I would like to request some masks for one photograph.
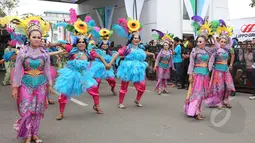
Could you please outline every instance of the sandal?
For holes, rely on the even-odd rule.
[[[221,109],[225,107],[222,105],[217,106],[215,107],[220,110]]]
[[[64,117],[63,113],[59,113],[57,117],[56,116],[56,120],[62,120]]]
[[[163,93],[167,93],[169,92],[165,89],[164,88]]]
[[[225,104],[223,105],[227,108],[231,108],[233,107],[229,104]]]
[[[24,143],[31,143],[31,138],[26,138]]]
[[[203,120],[204,118],[204,116],[200,115],[196,115],[195,118],[197,120]]]
[[[119,104],[118,107],[121,109],[125,109],[126,108],[123,104]]]
[[[94,105],[93,108],[97,113],[98,114],[103,114],[102,110],[100,109],[99,105]]]
[[[142,107],[143,105],[139,103],[139,101],[138,100],[134,100],[134,102],[137,106],[138,107]]]
[[[48,103],[53,105],[54,104],[56,103],[51,99],[50,100],[49,98]]]
[[[32,140],[36,143],[43,143],[43,141],[42,140],[37,137],[39,136],[33,136],[33,139]]]

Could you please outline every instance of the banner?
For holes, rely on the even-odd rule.
[[[209,6],[211,2],[211,0],[198,0],[199,4],[198,2],[198,15],[199,15],[204,18],[206,15],[209,8]]]
[[[101,28],[105,27],[105,8],[96,8],[96,12],[98,17]]]
[[[211,0],[184,0],[184,3],[186,7],[188,14],[190,18],[196,14],[199,16],[201,16],[203,18],[206,16]]]
[[[107,6],[109,7],[105,7],[105,26],[104,24],[105,28],[110,29],[111,29],[112,19],[114,11],[115,6]]]
[[[140,18],[141,13],[144,2],[144,0],[125,0],[125,5],[128,18],[129,17],[133,19],[139,20]]]
[[[195,9],[193,3],[192,4],[191,0],[184,0],[184,3],[186,7],[186,9],[190,19],[191,19],[191,17],[195,15],[194,11]],[[193,9],[194,9],[194,10],[193,11]]]
[[[135,18],[134,15],[134,0],[125,0],[125,4],[126,12],[128,17],[134,19]]]
[[[234,34],[233,32],[233,37],[239,38],[238,39],[239,41],[252,40],[253,40],[254,37],[255,39],[255,18],[247,18],[245,19],[236,19],[230,20],[231,25],[235,28],[233,30]]]
[[[144,0],[136,0],[137,16],[137,20],[139,20],[141,15],[142,10],[144,2]]]

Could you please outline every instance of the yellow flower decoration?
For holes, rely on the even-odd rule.
[[[134,32],[138,32],[140,28],[141,25],[140,25],[139,21],[135,20],[129,20],[127,25],[129,29],[129,30],[130,33]]]
[[[210,26],[211,28],[210,23],[206,22],[205,24],[201,26],[199,32],[202,33],[207,33],[209,35],[213,35],[212,28],[211,30]]]
[[[88,30],[87,25],[86,23],[80,20],[78,20],[74,23],[74,27],[76,31],[82,34],[86,34]]]
[[[166,34],[162,37],[162,40],[166,40],[170,42],[171,40],[172,42],[172,37],[170,35]]]
[[[219,35],[223,34],[229,36],[230,38],[233,34],[233,27],[220,26],[222,27],[218,27],[216,31],[217,34]]]
[[[109,30],[105,28],[104,28],[100,30],[100,36],[103,37],[104,37],[110,34],[110,30]]]

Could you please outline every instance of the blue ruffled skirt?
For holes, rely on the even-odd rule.
[[[144,81],[145,79],[145,71],[148,65],[147,62],[143,61],[135,60],[123,60],[117,70],[117,77],[122,80],[125,81],[131,81],[132,83]]]
[[[65,94],[67,96],[78,96],[84,93],[89,88],[93,86],[97,86],[97,82],[96,81],[93,77],[93,72],[92,72],[89,70],[87,70],[90,64],[90,62],[83,60],[71,60],[73,61],[68,61],[66,67],[62,68],[63,69],[58,70],[59,75],[56,81],[54,88],[57,92]]]
[[[113,68],[112,68],[109,70],[106,69],[104,64],[98,59],[96,59],[96,60],[92,62],[92,67],[91,65],[90,71],[94,73],[94,78],[105,79],[115,77]],[[105,56],[104,57],[105,60],[108,64],[111,61],[112,57],[108,55],[107,55]]]

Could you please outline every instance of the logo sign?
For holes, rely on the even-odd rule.
[[[234,28],[234,37],[238,38],[239,41],[252,40],[254,37],[255,39],[255,22],[254,24],[255,19],[254,18],[250,18],[248,19],[238,19],[232,20],[230,21]]]

